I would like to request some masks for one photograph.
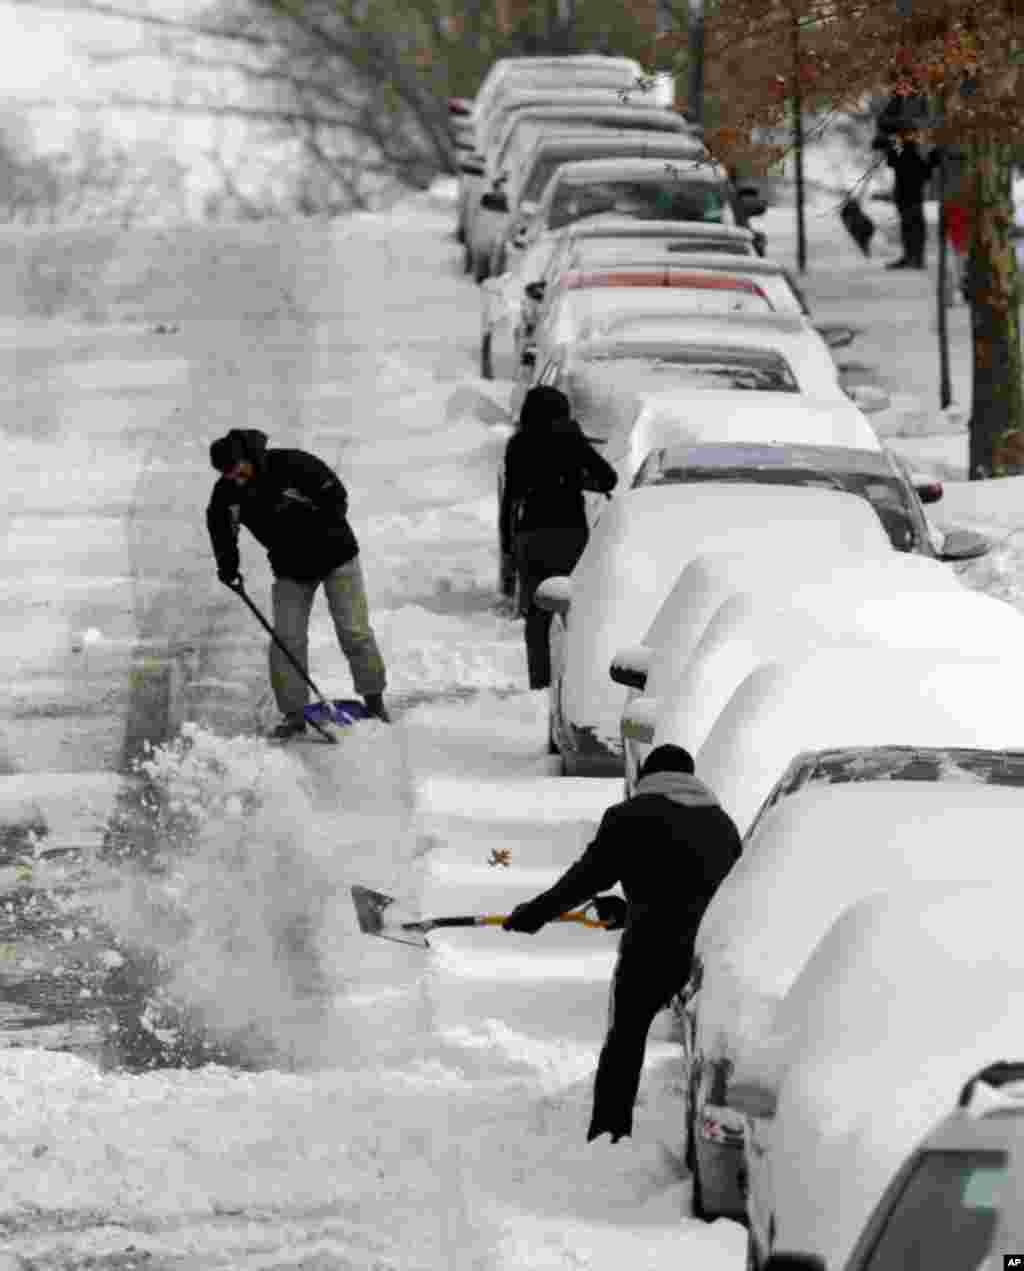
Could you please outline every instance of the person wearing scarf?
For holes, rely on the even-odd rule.
[[[625,896],[625,922],[610,990],[608,1025],[597,1068],[588,1143],[608,1132],[613,1143],[632,1133],[634,1106],[642,1071],[648,1032],[655,1017],[683,987],[689,977],[695,936],[706,907],[740,853],[740,837],[735,825],[709,788],[695,776],[693,759],[683,747],[662,745],[653,749],[642,766],[632,797],[606,810],[596,834],[584,853],[548,890],[515,908],[502,925],[505,930],[533,934],[554,919],[620,882]],[[614,912],[607,902],[616,897],[598,897],[597,915]]]

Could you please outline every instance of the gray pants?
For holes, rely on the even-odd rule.
[[[349,665],[356,693],[360,696],[382,693],[386,685],[385,667],[370,624],[368,605],[359,556],[339,567],[320,582],[305,582],[284,578],[275,579],[272,588],[273,624],[279,636],[302,666],[308,670],[308,627],[316,589],[322,585],[341,649]],[[270,679],[279,710],[285,715],[300,713],[309,701],[309,690],[305,681],[282,651],[272,641],[269,652]]]

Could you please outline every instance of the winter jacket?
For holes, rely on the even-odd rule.
[[[571,421],[565,425],[520,431],[508,441],[505,456],[505,477],[502,495],[501,522],[503,543],[510,544],[513,535],[521,531],[548,529],[587,528],[583,495],[584,490],[610,494],[617,482],[617,474],[584,437],[577,423]]]
[[[254,464],[256,475],[243,487],[223,477],[216,481],[207,510],[207,524],[219,574],[231,576],[239,571],[238,528],[244,525],[266,549],[274,577],[317,582],[358,555],[358,543],[347,520],[348,493],[337,475],[320,459],[299,449],[266,449],[267,435],[257,430],[232,430],[244,443],[245,457]]]
[[[919,146],[913,140],[905,140],[898,151],[888,138],[878,136],[872,144],[874,149],[884,151],[888,163],[894,172],[893,200],[898,207],[921,205],[924,195],[924,188],[939,160],[939,153],[934,149],[927,159],[922,154]]]
[[[627,929],[639,926],[665,934],[669,929],[683,939],[692,941],[708,903],[740,853],[740,838],[734,823],[709,789],[694,776],[680,772],[659,772],[640,779],[631,798],[606,810],[595,837],[580,858],[546,891],[522,908],[530,911],[530,917],[542,922],[551,920],[620,882],[628,904]]]

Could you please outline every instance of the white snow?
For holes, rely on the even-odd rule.
[[[257,1073],[213,1067],[127,1076],[50,1049],[43,1031],[0,1053],[5,1163],[0,1190],[5,1259],[64,1267],[124,1257],[129,1245],[159,1266],[342,1265],[387,1271],[548,1271],[684,1265],[735,1271],[744,1257],[742,1229],[686,1219],[679,1050],[662,1018],[653,1031],[632,1141],[583,1142],[615,938],[562,924],[530,938],[489,930],[434,933],[431,953],[361,935],[347,893],[354,881],[386,891],[415,913],[503,911],[548,883],[577,853],[616,792],[608,782],[562,783],[544,751],[546,700],[525,686],[521,627],[493,609],[495,484],[507,387],[477,381],[478,295],[458,272],[451,181],[386,212],[341,221],[136,231],[2,231],[5,460],[0,505],[7,550],[1,575],[0,795],[6,822],[42,817],[53,841],[94,841],[127,783],[116,776],[138,679],[171,667],[169,715],[195,724],[154,760],[153,781],[177,804],[164,876],[95,867],[75,876],[66,929],[97,913],[108,923],[97,962],[114,968],[133,942],[167,959],[174,990],[214,1028],[244,1027],[282,1062]],[[391,730],[367,724],[335,748],[276,751],[234,733],[267,717],[264,633],[214,579],[202,516],[211,481],[208,441],[232,426],[264,427],[279,444],[309,447],[339,469],[347,483],[378,633],[405,719]],[[964,435],[941,435],[925,278],[881,275],[816,211],[809,233],[815,272],[808,287],[819,319],[864,315],[857,355],[898,381],[906,409],[871,417],[888,435],[911,419],[919,458],[948,474],[963,463]],[[943,509],[985,527],[990,499],[1006,544],[973,580],[1019,601],[1020,553],[1006,487],[948,489]],[[325,612],[317,607],[310,646],[317,679],[329,694],[352,692]],[[246,542],[242,564],[252,596],[266,605],[270,573],[256,544]],[[951,311],[958,400],[967,398],[967,315]],[[764,218],[774,254],[792,251],[791,213],[783,208]],[[318,994],[307,993],[311,961],[288,946],[297,925],[315,953]],[[62,950],[31,947],[22,953],[59,969]]]

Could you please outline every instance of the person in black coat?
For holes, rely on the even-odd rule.
[[[894,185],[893,194],[899,217],[903,253],[900,258],[887,264],[888,269],[925,269],[926,230],[923,207],[925,187],[939,161],[939,151],[935,149],[925,159],[914,133],[897,134],[895,138],[879,133],[872,143],[872,148],[883,153],[894,172]]]
[[[613,1143],[632,1132],[633,1112],[650,1027],[655,1017],[685,985],[690,973],[694,940],[704,911],[741,852],[738,829],[707,786],[695,777],[693,759],[685,749],[670,744],[654,747],[643,764],[632,797],[608,809],[587,851],[546,892],[515,908],[502,925],[507,930],[533,934],[555,918],[620,882],[626,897],[625,925],[611,987],[608,1029],[598,1062],[588,1143],[608,1131]],[[598,897],[598,917],[610,912],[607,897]]]
[[[308,625],[315,593],[322,585],[342,650],[350,666],[356,692],[363,697],[370,715],[388,722],[382,696],[386,683],[385,667],[371,627],[357,541],[347,519],[348,497],[343,483],[326,463],[303,450],[267,448],[267,435],[259,430],[233,430],[210,445],[211,464],[221,475],[214,486],[205,516],[220,580],[234,590],[241,585],[238,531],[244,525],[267,550],[274,579],[272,594],[274,629],[302,667],[308,667]],[[283,720],[271,735],[282,741],[306,730],[304,711],[309,699],[307,683],[274,642],[270,647],[270,679]]]
[[[562,391],[549,386],[535,386],[526,395],[520,412],[519,429],[506,446],[500,520],[503,552],[510,551],[519,582],[520,612],[525,618],[525,638],[530,689],[546,688],[551,680],[549,637],[551,614],[534,604],[535,589],[548,577],[571,573],[587,542],[588,532],[583,492],[589,490],[609,495],[618,481],[614,469],[592,447],[571,415],[570,403]]]

